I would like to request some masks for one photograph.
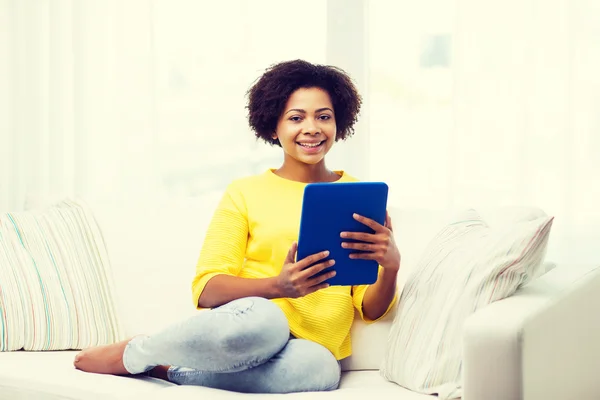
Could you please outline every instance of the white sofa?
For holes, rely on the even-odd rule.
[[[600,315],[600,270],[594,266],[559,265],[509,298],[476,312],[467,322],[464,333],[464,400],[600,399]],[[115,206],[90,203],[104,234],[114,272],[121,318],[129,334],[150,333],[196,312],[191,303],[190,284],[205,230],[215,205],[215,201],[171,204]],[[282,395],[248,395],[198,387],[185,387],[146,377],[119,377],[84,373],[74,369],[71,363],[76,351],[58,352],[22,352],[0,353],[0,400],[117,399],[233,399],[260,396],[278,398]],[[394,316],[392,312],[384,321],[368,326],[358,321],[353,328],[353,356],[343,361],[343,377],[339,390],[325,393],[304,393],[285,395],[291,399],[325,398],[330,399],[366,398],[405,400],[426,400],[434,397],[418,394],[386,381],[379,375],[378,368],[386,347],[387,333]],[[442,224],[445,214],[427,211],[390,209],[403,258],[399,287],[431,237]],[[506,223],[507,218],[495,213],[490,223]]]

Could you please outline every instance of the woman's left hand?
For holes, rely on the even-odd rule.
[[[345,239],[352,239],[360,242],[343,242],[341,246],[347,249],[359,250],[360,252],[350,254],[350,258],[359,259],[376,260],[380,266],[389,271],[399,271],[401,256],[394,239],[391,219],[386,212],[386,220],[384,226],[373,220],[357,214],[353,215],[354,219],[372,229],[375,233],[343,232],[339,235]]]

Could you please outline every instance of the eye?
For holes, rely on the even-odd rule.
[[[295,122],[299,122],[301,119],[301,117],[300,116],[293,116],[288,119]]]
[[[322,115],[319,118],[323,120],[330,120],[331,118],[331,116],[326,114]]]

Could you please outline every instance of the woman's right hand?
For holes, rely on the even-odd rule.
[[[336,261],[332,260],[316,263],[324,259],[330,254],[326,251],[311,255],[297,262],[295,260],[297,249],[297,244],[295,241],[289,250],[285,261],[279,276],[277,277],[278,287],[282,297],[287,298],[298,298],[328,287],[329,285],[323,282],[336,275],[334,270],[316,277],[314,276],[325,269],[334,265]]]

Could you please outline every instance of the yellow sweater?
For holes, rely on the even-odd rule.
[[[267,278],[279,275],[291,244],[298,239],[303,192],[306,184],[281,178],[270,170],[262,174],[234,181],[228,187],[210,223],[196,268],[196,275],[192,282],[193,301],[197,308],[199,298],[208,281],[216,275],[225,274],[246,278]],[[333,286],[298,299],[283,298],[271,300],[282,309],[288,319],[291,332],[295,337],[314,341],[329,349],[338,360],[351,355],[350,329],[353,323],[355,307],[365,322],[371,322],[363,315],[362,308],[363,297],[368,286]],[[357,180],[341,171],[337,171],[341,177],[337,182],[348,182]]]

